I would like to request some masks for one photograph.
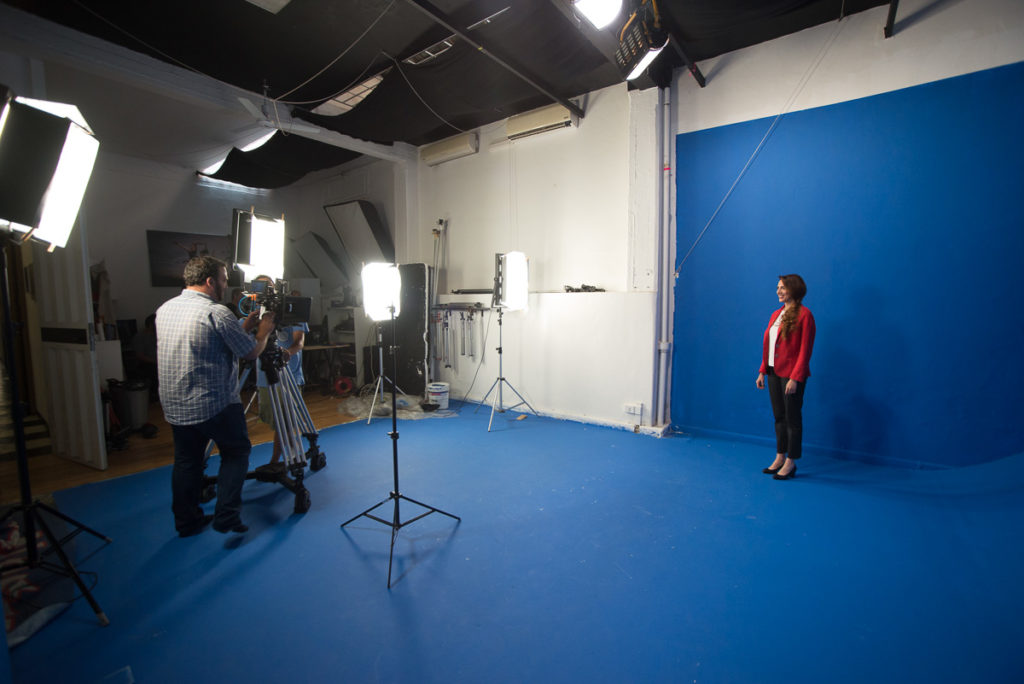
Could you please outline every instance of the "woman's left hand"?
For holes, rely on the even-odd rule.
[[[796,394],[798,387],[798,382],[793,379],[788,379],[785,389],[785,394]]]

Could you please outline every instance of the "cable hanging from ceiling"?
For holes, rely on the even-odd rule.
[[[398,60],[394,57],[386,53],[382,53],[387,57],[391,59],[399,73],[405,81],[413,93],[428,110],[438,119],[458,132],[463,133],[467,130],[458,127],[446,119],[429,105],[426,101],[415,88],[402,69]]]
[[[339,97],[364,81],[367,75],[377,62],[378,57],[383,56],[387,56],[382,52],[378,52],[370,61],[358,76],[345,86],[333,93],[325,97],[307,100],[275,100],[275,103],[279,101],[283,104],[297,106],[317,104]],[[379,76],[385,74],[391,69],[388,67],[379,72]]]
[[[181,67],[196,74],[216,80],[223,84],[239,90],[242,90],[234,85],[221,80],[192,66],[159,49],[125,29],[111,21],[91,8],[85,5],[79,0],[72,0],[73,4],[102,22],[153,52]]]
[[[772,122],[731,185],[685,255],[679,262],[674,271],[674,277],[678,277],[683,266],[714,221],[754,161],[777,126],[780,120],[791,108],[836,40],[844,25],[842,13],[833,31],[807,69],[780,111],[774,118]]]
[[[274,102],[282,102],[286,104],[299,104],[295,103],[284,102],[284,98],[308,84],[326,71],[335,64],[358,44],[384,17],[394,5],[396,0],[392,0],[371,24],[352,42],[337,56],[318,71],[301,83],[274,99]]]
[[[314,104],[336,97],[359,83],[376,62],[381,53],[377,53],[363,71],[353,82],[326,98],[302,101],[288,101],[283,98],[312,81],[338,61],[366,36],[383,18],[397,1],[392,0],[387,6],[359,37],[329,63],[304,82],[280,96],[271,100],[275,104],[299,105]],[[158,48],[103,16],[92,8],[85,5],[79,0],[72,0],[73,4],[115,30],[152,52],[190,72],[208,78],[243,93],[250,92],[192,66]],[[279,115],[274,117],[280,122]]]

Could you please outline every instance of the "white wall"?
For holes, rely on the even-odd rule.
[[[420,224],[410,227],[408,260],[432,263],[434,239],[431,232],[439,218],[449,221],[438,290],[490,288],[494,278],[494,253],[521,250],[530,258],[530,310],[505,314],[503,374],[536,410],[551,415],[624,426],[649,425],[654,368],[655,279],[650,274],[657,248],[651,224],[658,212],[635,212],[630,198],[647,192],[657,178],[652,154],[639,154],[652,167],[635,177],[630,166],[638,147],[654,146],[655,101],[648,96],[628,94],[624,84],[588,94],[581,125],[509,142],[504,137],[504,122],[483,128],[478,154],[419,171]],[[482,334],[477,334],[476,358],[456,356],[453,369],[443,369],[438,380],[450,382],[452,397],[481,400],[498,375],[496,315],[489,314],[489,333],[480,362]],[[565,294],[564,287],[585,284],[606,289],[604,293]],[[624,413],[626,402],[644,403],[644,418]],[[490,303],[487,295],[456,297],[444,295],[440,301],[464,300]],[[506,405],[519,401],[506,389]]]
[[[1019,0],[905,0],[899,4],[894,36],[885,40],[883,33],[889,7],[879,7],[821,26],[699,63],[708,85],[700,89],[687,72],[677,73],[677,133],[683,133],[856,99],[1024,60],[1024,3]]]
[[[259,211],[273,215],[283,211],[272,193],[217,186],[199,181],[194,172],[179,167],[105,153],[102,148],[83,203],[82,212],[86,220],[89,258],[91,264],[104,261],[111,279],[111,288],[116,314],[119,319],[135,319],[140,323],[162,303],[180,292],[181,287],[151,287],[146,231],[151,230],[218,235],[229,235],[231,231],[233,209],[256,206]]]
[[[308,178],[277,192],[285,214],[288,238],[298,239],[309,231],[328,238],[329,243],[335,241],[335,230],[323,207],[329,205],[358,200],[370,201],[377,210],[382,221],[394,240],[397,208],[396,199],[395,163],[375,161],[342,171],[330,170],[313,174]],[[286,258],[286,268],[292,271],[286,273],[287,278],[305,277],[310,274],[302,272],[301,264]]]
[[[323,205],[357,199],[372,200],[390,230],[394,231],[394,175],[391,163],[377,162],[343,174],[336,171],[324,173],[285,189],[273,191],[259,191],[201,180],[191,170],[101,152],[83,207],[88,229],[88,247],[90,263],[104,261],[111,278],[113,298],[118,318],[135,318],[140,322],[159,305],[180,291],[177,287],[151,287],[146,238],[147,230],[223,235],[230,234],[233,209],[255,208],[257,212],[269,215],[285,215],[288,237],[298,237],[309,231],[330,233],[333,229],[323,209]],[[284,275],[288,278],[301,278],[309,275],[297,269]]]

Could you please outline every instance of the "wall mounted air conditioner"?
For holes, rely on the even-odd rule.
[[[477,133],[471,132],[459,135],[427,145],[421,148],[421,159],[429,166],[434,166],[449,161],[474,154],[479,150],[479,139]]]
[[[578,117],[566,108],[558,104],[555,104],[522,114],[516,115],[509,118],[506,125],[506,134],[509,139],[513,140],[536,134],[578,125]]]

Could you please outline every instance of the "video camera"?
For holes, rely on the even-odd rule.
[[[243,298],[239,305],[240,312],[247,315],[258,307],[264,312],[270,312],[274,313],[277,326],[288,326],[309,322],[311,310],[311,298],[288,295],[288,283],[283,280],[272,281],[269,277],[261,276],[248,283],[248,289],[243,292]]]

